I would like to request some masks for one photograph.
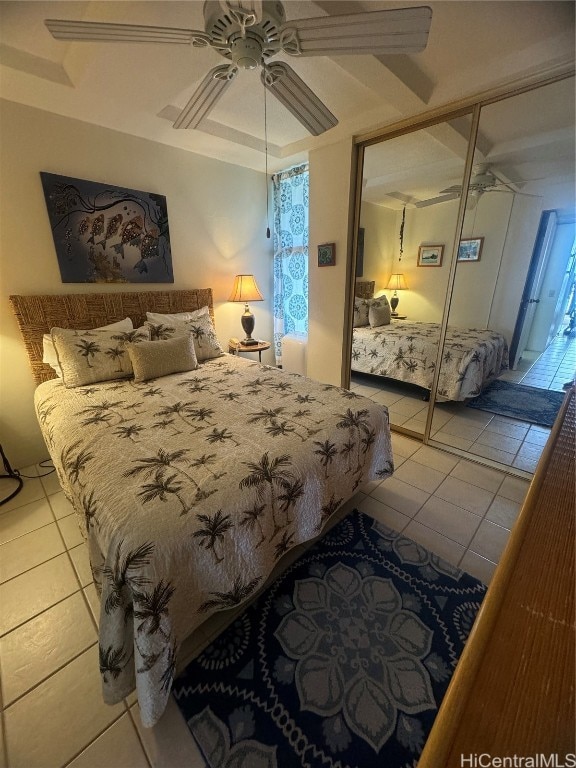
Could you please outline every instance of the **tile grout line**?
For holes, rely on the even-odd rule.
[[[120,720],[126,713],[126,708],[121,713],[110,722],[87,744],[86,744],[68,760],[63,763],[59,768],[65,768],[71,764],[75,760],[89,747],[98,739]]]
[[[59,672],[86,652],[99,643],[97,639],[76,653],[48,674],[43,678],[39,680],[3,707],[4,713],[28,695],[37,689],[37,688]]]
[[[134,716],[132,712],[132,707],[126,703],[128,717],[136,734],[138,740],[141,746],[143,753],[148,764],[150,768],[154,768],[152,761],[148,754],[144,742],[141,737],[140,732],[135,721]]]

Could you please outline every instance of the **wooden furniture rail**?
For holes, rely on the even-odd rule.
[[[493,763],[482,757],[483,763],[473,762],[475,755],[504,758],[558,755],[558,762],[529,763],[535,765],[574,765],[565,757],[575,753],[575,497],[576,395],[573,387],[566,397],[539,463],[521,511],[453,677],[417,768],[456,768]]]

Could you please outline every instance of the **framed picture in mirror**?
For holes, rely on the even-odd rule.
[[[427,267],[440,267],[442,263],[444,245],[423,245],[419,247],[418,260],[418,266]]]
[[[457,261],[462,262],[478,261],[480,259],[484,237],[480,237],[476,238],[461,239],[458,251]]]

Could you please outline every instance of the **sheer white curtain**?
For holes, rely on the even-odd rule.
[[[308,334],[308,229],[309,183],[308,163],[281,172],[273,176],[274,203],[274,346],[277,365],[281,365],[281,338],[288,333]]]

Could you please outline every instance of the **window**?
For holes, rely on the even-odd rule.
[[[309,202],[309,179],[308,164],[304,164],[273,175],[274,231],[274,345],[277,364],[281,364],[281,340],[284,335],[291,333],[308,334],[308,224]]]

